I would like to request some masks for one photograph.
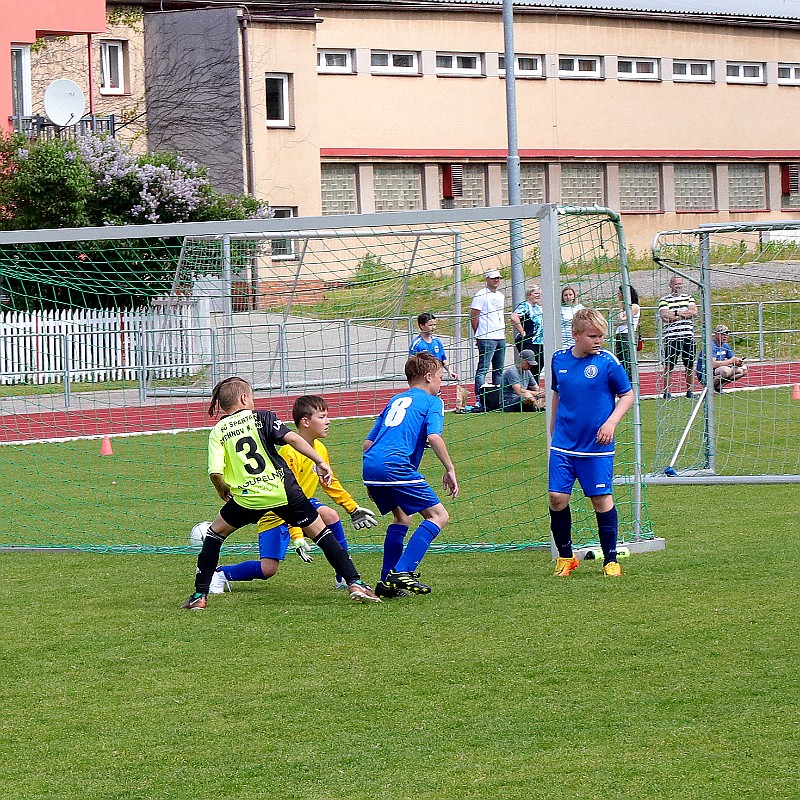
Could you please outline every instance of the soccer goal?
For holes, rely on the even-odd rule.
[[[720,343],[727,344],[737,357],[744,358],[744,370],[733,380],[715,379],[713,369],[704,369],[705,359],[699,363],[698,379],[702,376],[701,391],[688,400],[678,391],[669,401],[658,396],[656,450],[652,473],[647,476],[647,483],[800,483],[800,324],[800,221],[754,224],[705,225],[695,229],[661,232],[654,239],[655,284],[666,288],[670,274],[684,278],[684,290],[694,294],[699,312],[695,330],[697,353],[713,353]],[[726,326],[730,333],[714,336],[717,326]]]
[[[449,361],[461,378],[445,383],[442,393],[447,411],[455,408],[458,388],[472,392],[476,361],[468,308],[488,269],[501,269],[509,312],[512,292],[523,297],[525,284],[540,283],[544,298],[546,358],[561,344],[561,287],[572,286],[583,304],[603,309],[612,319],[619,285],[628,288],[624,241],[618,216],[604,208],[514,207],[31,232],[0,232],[3,313],[0,317],[0,453],[5,493],[15,498],[15,521],[0,534],[0,546],[160,552],[184,552],[191,525],[214,516],[218,503],[205,474],[207,431],[213,423],[206,413],[211,387],[221,378],[237,373],[255,384],[257,404],[289,420],[293,399],[304,393],[323,394],[335,420],[327,441],[335,472],[357,501],[368,502],[360,477],[361,443],[388,398],[406,385],[402,371],[420,312],[434,312]],[[550,547],[546,490],[548,414],[448,414],[444,433],[458,470],[462,494],[449,507],[452,519],[438,550],[515,550]],[[631,551],[661,548],[649,519],[643,481],[642,424],[638,402],[617,430],[617,469],[627,479],[616,488],[621,540]],[[595,546],[596,524],[590,502],[576,496],[574,511],[576,545]],[[510,281],[509,222],[516,220],[525,276]],[[348,532],[354,550],[379,550],[382,532]],[[256,538],[244,530],[225,548],[251,553]],[[426,456],[421,468],[434,486],[439,480],[439,463]],[[42,315],[58,316],[56,327],[41,328]],[[108,317],[102,329],[93,317],[102,312]],[[509,335],[508,364],[515,358]]]

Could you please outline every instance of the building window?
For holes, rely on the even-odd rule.
[[[374,169],[374,188],[375,208],[377,212],[422,210],[422,180],[420,167],[416,165],[392,164],[375,164]]]
[[[375,74],[419,74],[419,60],[418,53],[414,52],[398,51],[383,51],[373,50],[371,53],[371,72]]]
[[[438,52],[436,55],[436,74],[446,76],[450,75],[455,76],[481,76],[483,72],[482,56],[478,53],[446,53]]]
[[[486,171],[485,166],[480,164],[460,165],[444,165],[441,170],[443,207],[448,208],[465,208],[480,207],[486,205]]]
[[[558,75],[562,78],[601,78],[602,74],[601,70],[602,64],[601,58],[596,56],[560,56],[558,60]]]
[[[617,64],[617,78],[623,80],[658,80],[660,76],[659,63],[658,59],[644,58],[619,58]]]
[[[767,210],[766,171],[764,165],[758,164],[730,164],[728,168],[729,198],[729,207],[731,211]]]
[[[605,177],[603,165],[595,164],[564,164],[561,171],[562,175],[562,186],[561,203],[565,205],[580,206],[605,205]]]
[[[546,169],[544,164],[536,164],[522,163],[520,167],[520,199],[523,204],[540,204],[546,202]],[[509,205],[508,177],[507,167],[503,164],[501,174],[503,198],[503,205]]]
[[[782,194],[781,205],[782,209],[800,209],[800,164],[785,164],[780,166],[781,172],[781,190]]]
[[[764,84],[764,64],[751,62],[728,62],[726,66],[726,81],[729,83],[747,83]]]
[[[321,169],[321,183],[322,215],[358,213],[356,166],[349,164],[322,164]]]
[[[101,70],[100,93],[108,95],[114,94],[119,95],[125,93],[125,52],[127,43],[123,41],[101,41],[100,46],[100,60]]]
[[[712,166],[703,164],[676,164],[674,169],[675,189],[675,206],[677,211],[707,211],[716,209],[715,176],[715,171]]]
[[[291,127],[291,74],[266,74],[266,118],[268,127]]]
[[[713,82],[713,70],[711,61],[685,60],[675,59],[673,62],[673,81],[696,82]]]
[[[295,240],[290,238],[280,239],[271,239],[271,257],[274,259],[288,259],[295,258]],[[271,207],[272,216],[276,219],[283,219],[292,218],[297,216],[297,207]]]
[[[30,54],[30,47],[26,45],[11,46],[11,78],[12,100],[12,115],[16,117],[23,116],[30,116],[32,112],[32,101]]]
[[[785,85],[800,85],[800,64],[794,63],[780,63],[778,66],[778,84]]]
[[[353,55],[351,50],[339,50],[321,49],[317,51],[317,71],[320,73],[340,73],[349,74],[354,72],[353,65]]]
[[[543,57],[539,55],[515,55],[515,77],[526,78],[532,77],[537,78],[544,77],[543,64]],[[505,75],[505,56],[499,55],[499,75]]]
[[[626,212],[658,212],[662,210],[661,168],[654,164],[619,164],[620,210]]]

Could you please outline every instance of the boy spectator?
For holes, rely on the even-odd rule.
[[[412,342],[409,351],[409,356],[422,352],[428,352],[442,362],[444,368],[453,380],[460,380],[460,376],[449,366],[444,347],[440,339],[433,337],[437,324],[435,315],[426,312],[419,315],[417,321],[420,333]]]

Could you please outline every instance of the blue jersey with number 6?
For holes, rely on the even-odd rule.
[[[442,434],[444,423],[444,407],[441,398],[433,396],[419,388],[412,388],[391,399],[376,421],[366,440],[374,443],[364,455],[363,466],[363,480],[365,484],[394,484],[415,483],[423,480],[417,470],[420,463],[428,436],[432,434]]]

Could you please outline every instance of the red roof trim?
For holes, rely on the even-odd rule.
[[[626,150],[599,150],[541,149],[521,149],[518,154],[523,158],[557,159],[561,160],[577,158],[618,159],[650,158],[663,160],[668,159],[755,159],[788,160],[796,162],[800,159],[800,150]],[[381,158],[424,159],[447,159],[451,160],[466,159],[505,159],[508,152],[504,149],[407,149],[385,148],[320,148],[320,157],[339,158]]]

